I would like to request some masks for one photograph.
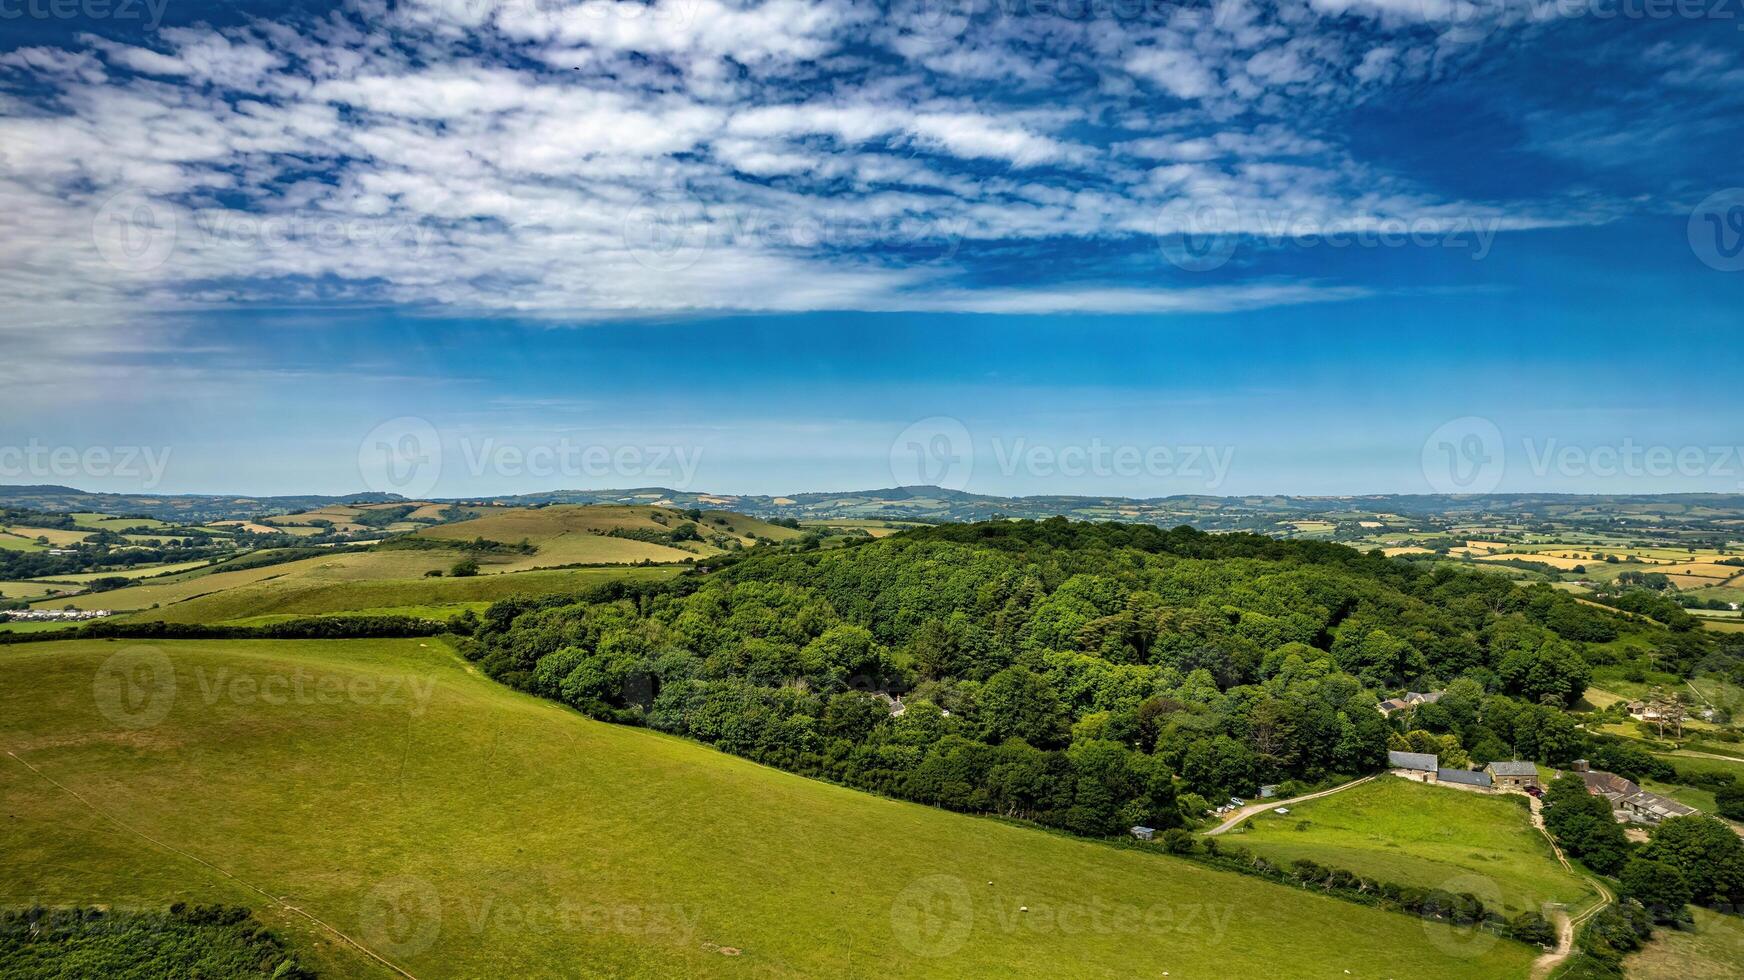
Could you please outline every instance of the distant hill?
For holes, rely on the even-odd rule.
[[[686,510],[731,511],[763,519],[915,521],[933,523],[1059,516],[1087,520],[1116,520],[1172,526],[1186,524],[1206,530],[1247,530],[1289,536],[1295,523],[1314,520],[1411,524],[1417,520],[1591,523],[1612,527],[1714,527],[1744,533],[1744,494],[1598,495],[1594,494],[1372,495],[1324,496],[1256,495],[1227,497],[1192,495],[1140,498],[1076,495],[996,496],[929,486],[911,486],[837,492],[805,492],[779,496],[726,494],[655,487],[596,490],[557,490],[497,497],[441,499],[439,503],[525,507],[559,504],[606,504]],[[0,486],[0,505],[52,512],[99,511],[114,514],[141,515],[186,523],[322,512],[353,505],[411,502],[394,494],[366,493],[338,496],[136,495],[92,493],[64,486]]]
[[[95,512],[131,516],[141,515],[182,524],[195,524],[252,517],[267,514],[286,514],[316,510],[340,504],[401,502],[405,499],[393,494],[363,493],[341,496],[308,495],[268,496],[182,494],[178,495],[126,494],[92,492],[59,485],[0,486],[0,506],[47,512]]]

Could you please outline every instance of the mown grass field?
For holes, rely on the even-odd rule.
[[[883,976],[1186,977],[1320,976],[1488,978],[1525,976],[1534,950],[1172,859],[881,799],[757,766],[684,741],[593,721],[482,679],[436,640],[296,642],[43,642],[0,652],[0,902],[161,907],[173,899],[246,903],[300,944],[325,976],[382,976],[386,972],[262,893],[316,916],[419,976]]]
[[[1561,867],[1543,836],[1531,824],[1524,797],[1500,796],[1436,787],[1388,777],[1294,807],[1286,817],[1267,811],[1222,839],[1284,864],[1304,859],[1383,880],[1458,893],[1469,891],[1493,905],[1498,900],[1512,912],[1539,909],[1545,901],[1581,906],[1595,896],[1588,884]]]
[[[1744,919],[1694,908],[1694,927],[1684,930],[1660,929],[1645,949],[1628,957],[1624,963],[1624,974],[1630,980],[1732,980],[1744,972]]]
[[[72,586],[57,585],[51,582],[27,581],[0,581],[0,598],[23,600],[33,600],[77,590]]]

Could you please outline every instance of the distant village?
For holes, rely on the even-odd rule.
[[[111,610],[53,609],[26,609],[22,610],[0,611],[0,622],[59,622],[92,620],[114,615]]]
[[[1488,792],[1520,792],[1535,797],[1543,796],[1538,768],[1533,762],[1511,761],[1493,761],[1480,770],[1441,767],[1437,755],[1389,750],[1388,763],[1393,775],[1425,783]],[[1616,774],[1595,770],[1583,759],[1572,763],[1569,770],[1582,778],[1589,794],[1606,798],[1618,822],[1653,825],[1673,817],[1695,815],[1698,810],[1671,798],[1645,790],[1631,780]]]

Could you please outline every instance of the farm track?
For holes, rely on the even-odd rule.
[[[1375,774],[1324,790],[1286,799],[1274,799],[1244,807],[1233,816],[1212,830],[1205,832],[1205,836],[1217,836],[1229,831],[1251,817],[1276,807],[1305,802],[1334,794],[1368,782],[1383,774]]]
[[[1546,839],[1559,863],[1571,873],[1579,875],[1592,885],[1599,897],[1595,902],[1574,916],[1570,916],[1566,909],[1557,909],[1552,913],[1557,922],[1558,942],[1555,949],[1540,956],[1534,963],[1531,976],[1537,980],[1548,977],[1572,954],[1575,937],[1579,926],[1615,901],[1615,894],[1600,880],[1575,869],[1545,826],[1542,817],[1542,803],[1538,797],[1530,797],[1530,818],[1533,825]]]

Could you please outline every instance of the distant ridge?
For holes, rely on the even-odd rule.
[[[1334,521],[1389,516],[1404,522],[1421,519],[1598,520],[1626,527],[1634,523],[1706,525],[1715,521],[1744,528],[1744,494],[1692,493],[1603,495],[1599,494],[1507,493],[1477,495],[1411,494],[1209,496],[1188,494],[1144,498],[1083,495],[997,496],[931,486],[890,487],[852,491],[808,491],[779,496],[687,491],[658,486],[620,489],[558,490],[516,495],[432,499],[438,501],[520,506],[572,503],[633,504],[736,511],[764,519],[877,520],[932,523],[1061,516],[1085,520],[1115,520],[1166,525],[1187,524],[1210,530],[1274,531],[1280,523],[1318,518]],[[309,510],[336,504],[397,502],[409,499],[396,494],[369,492],[339,495],[135,494],[97,493],[59,485],[0,486],[0,504],[50,512],[94,510],[183,521],[236,519]]]

